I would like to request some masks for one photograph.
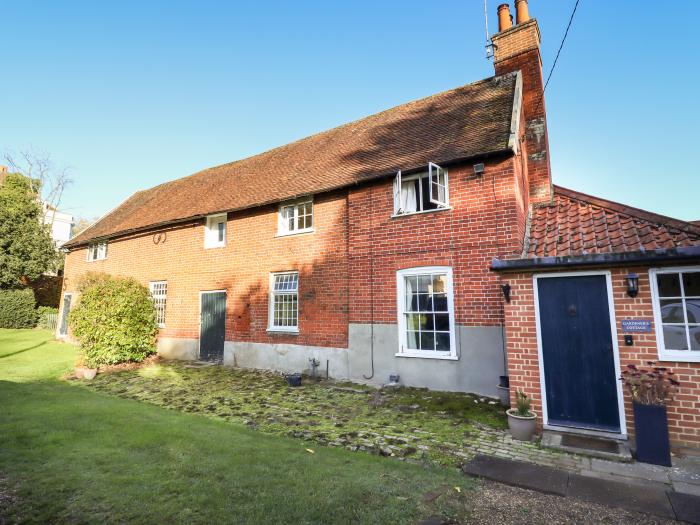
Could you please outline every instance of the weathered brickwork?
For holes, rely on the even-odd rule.
[[[374,322],[395,323],[397,319],[396,270],[420,266],[442,265],[452,267],[456,323],[470,326],[494,326],[503,324],[500,300],[499,276],[488,270],[495,255],[516,255],[521,253],[526,205],[519,197],[519,176],[514,158],[490,161],[483,175],[475,176],[472,164],[449,167],[450,204],[452,209],[396,217],[392,217],[393,207],[391,181],[354,191],[349,194],[349,234],[350,242],[349,261],[352,298],[350,305],[350,322],[370,323],[374,311]]]
[[[314,233],[277,237],[277,207],[228,214],[226,247],[204,249],[204,220],[166,230],[165,242],[155,244],[156,232],[109,242],[107,259],[87,263],[85,248],[68,254],[64,292],[74,292],[79,276],[88,270],[133,277],[147,285],[149,281],[168,281],[166,323],[160,334],[164,337],[199,338],[199,291],[227,290],[227,340],[337,347],[347,347],[348,322],[395,323],[397,318],[396,297],[396,270],[415,266],[446,265],[453,268],[456,323],[475,326],[499,326],[503,320],[500,302],[499,276],[488,270],[493,256],[514,256],[521,252],[527,204],[521,192],[522,175],[513,156],[487,161],[484,175],[475,176],[472,163],[448,167],[451,209],[394,218],[392,179],[314,199]],[[301,326],[298,335],[268,333],[269,272],[296,270],[300,273],[299,313]]]
[[[164,337],[199,338],[199,292],[209,290],[227,290],[227,340],[301,344],[334,347],[346,347],[348,326],[347,231],[346,197],[342,192],[318,197],[314,205],[314,233],[277,237],[277,207],[267,207],[228,215],[226,247],[204,249],[204,221],[167,230],[165,243],[155,244],[154,233],[109,242],[107,259],[87,263],[85,248],[74,251],[67,256],[64,291],[73,292],[79,275],[89,270],[133,277],[147,285],[149,281],[168,280],[166,326],[159,334]],[[269,273],[290,270],[299,270],[299,316],[300,330],[298,335],[268,333]]]
[[[525,23],[493,36],[494,50],[494,65],[496,74],[500,75],[521,70],[523,81],[523,111],[527,144],[527,164],[530,198],[531,202],[549,202],[552,197],[550,160],[544,94],[544,86],[540,50],[540,35],[536,20]]]
[[[648,361],[656,361],[672,369],[677,375],[681,385],[668,408],[669,429],[672,446],[697,448],[700,444],[700,363],[692,363],[659,361],[653,315],[648,267],[614,268],[611,273],[617,339],[622,369],[629,364],[645,367]],[[540,424],[542,423],[542,401],[538,354],[532,272],[503,275],[503,279],[512,285],[512,301],[505,305],[508,358],[512,402],[516,401],[515,394],[520,389],[532,397],[534,411],[538,412]],[[634,334],[634,346],[625,346],[621,325],[622,319],[652,319],[652,334]],[[625,277],[630,271],[639,274],[639,295],[634,298],[628,297]],[[634,425],[630,395],[624,391],[625,418],[629,435],[634,435]]]

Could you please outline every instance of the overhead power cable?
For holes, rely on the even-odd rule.
[[[543,89],[542,95],[538,104],[538,106],[541,104],[544,94],[551,79],[555,69],[562,50],[565,42],[569,33],[575,15],[579,4],[580,0],[576,0],[576,1],[571,14],[563,37],[549,73]]]

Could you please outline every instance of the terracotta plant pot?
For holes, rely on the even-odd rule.
[[[76,366],[75,368],[74,366],[74,374],[77,379],[82,379],[84,374],[84,369],[85,368]]]
[[[508,417],[509,429],[512,437],[517,440],[524,441],[531,441],[536,429],[536,413],[531,411],[532,416],[523,416],[517,415],[517,409],[510,409],[506,411]]]

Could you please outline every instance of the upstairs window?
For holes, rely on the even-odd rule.
[[[281,205],[279,209],[278,224],[278,235],[286,235],[309,232],[313,231],[313,203],[312,199],[305,199]]]
[[[399,215],[430,211],[449,207],[448,175],[446,170],[434,163],[429,163],[427,172],[405,175],[399,171],[394,181],[394,214]]]
[[[224,247],[226,244],[226,231],[227,215],[225,214],[208,216],[206,220],[205,233],[205,248],[211,248]]]
[[[87,251],[86,257],[88,262],[106,259],[107,255],[107,242],[101,242],[99,243],[94,243],[89,245]]]
[[[156,312],[156,320],[159,328],[165,328],[166,299],[167,293],[167,281],[149,282],[149,288]]]
[[[700,267],[692,268],[674,268],[651,270],[650,275],[651,279],[658,351],[660,360],[695,361],[700,361]]]
[[[271,273],[271,284],[269,314],[269,330],[274,331],[298,332],[298,272]]]

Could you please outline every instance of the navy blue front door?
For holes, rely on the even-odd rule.
[[[617,391],[606,277],[602,275],[538,278],[539,314],[548,419],[548,424],[620,432],[620,424]]]

